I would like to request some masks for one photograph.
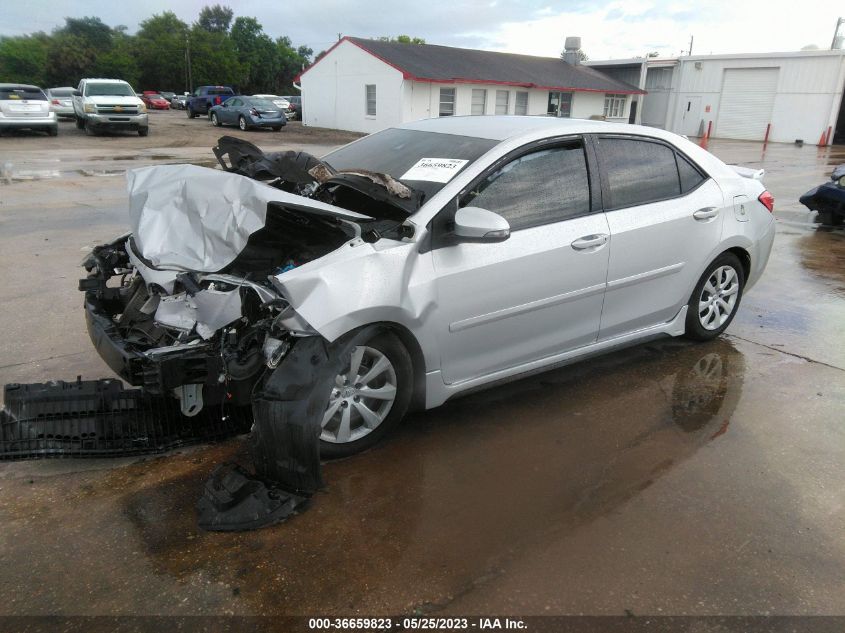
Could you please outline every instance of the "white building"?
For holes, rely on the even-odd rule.
[[[549,115],[578,118],[605,118],[616,121],[628,121],[631,97],[642,92],[636,87],[613,78],[596,69],[563,59],[510,54],[433,45],[418,45],[350,37],[344,37],[314,64],[302,72],[297,80],[301,87],[305,125],[365,132],[373,132],[405,122],[441,116],[483,114]]]
[[[757,54],[699,55],[668,59],[639,59],[596,61],[588,64],[618,79],[638,86],[648,94],[637,96],[635,122],[697,137],[709,129],[711,138],[766,140],[791,143],[797,139],[816,145],[824,137],[825,142],[845,142],[845,116],[842,95],[845,82],[845,50]]]

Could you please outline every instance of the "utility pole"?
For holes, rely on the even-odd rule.
[[[192,92],[192,74],[190,54],[190,50],[189,33],[186,33],[185,37],[186,47],[186,77],[187,81],[186,92]]]
[[[845,18],[839,17],[837,20],[837,22],[833,37],[831,44],[830,50],[834,50],[836,45],[836,41],[840,26],[845,22]]]
[[[690,43],[689,47],[688,56],[691,56],[692,54],[693,46],[694,36],[691,35]]]

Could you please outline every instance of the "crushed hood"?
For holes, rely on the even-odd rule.
[[[241,175],[193,165],[165,165],[136,169],[127,172],[130,223],[136,247],[145,260],[157,268],[191,271],[216,272],[230,264],[245,247],[250,236],[265,225],[268,203],[278,202],[302,212],[336,217],[355,227],[357,235],[361,233],[357,223],[369,221],[369,217],[328,204],[286,192]]]

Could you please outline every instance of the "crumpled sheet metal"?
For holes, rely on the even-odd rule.
[[[155,320],[158,324],[190,332],[196,324],[197,333],[204,339],[210,339],[216,331],[241,317],[241,306],[240,287],[229,291],[206,289],[192,295],[182,293],[161,298],[155,313]]]
[[[314,213],[335,216],[354,221],[369,218],[359,214],[283,191],[241,175],[193,165],[162,165],[127,171],[130,223],[136,244],[142,256],[158,268],[203,272],[218,272],[232,262],[246,246],[249,236],[265,225],[268,202],[278,202],[307,207]]]

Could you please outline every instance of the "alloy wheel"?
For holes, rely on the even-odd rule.
[[[322,430],[320,439],[326,442],[338,444],[354,442],[368,435],[380,425],[388,415],[396,398],[398,382],[395,367],[383,352],[368,346],[357,346],[352,351],[349,368],[346,372],[337,375],[322,422]]]
[[[739,288],[739,278],[735,269],[731,266],[726,265],[717,268],[713,271],[703,287],[699,300],[699,322],[704,329],[712,331],[722,326],[730,317],[736,307]]]

